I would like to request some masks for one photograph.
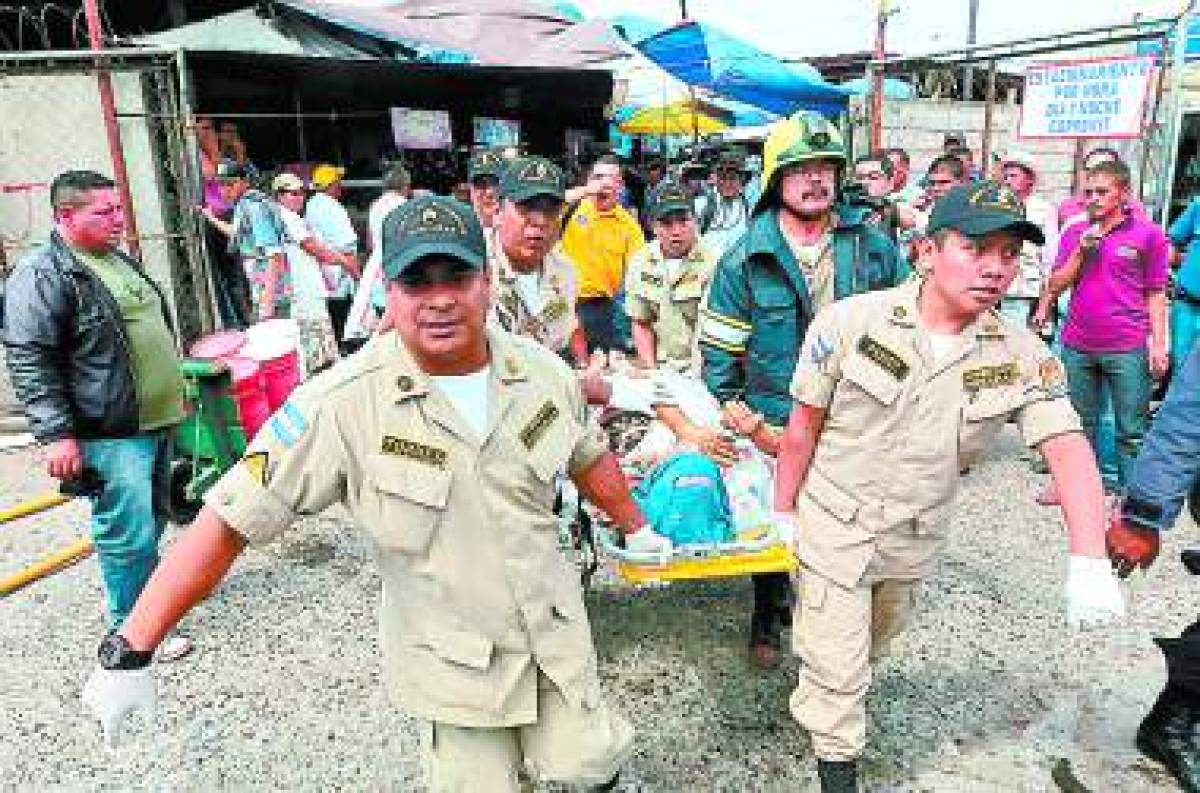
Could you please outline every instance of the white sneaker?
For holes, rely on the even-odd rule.
[[[171,633],[160,644],[157,650],[155,658],[157,663],[171,663],[179,660],[188,655],[195,648],[192,640],[188,637]]]

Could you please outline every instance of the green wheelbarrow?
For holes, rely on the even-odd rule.
[[[186,417],[177,429],[175,437],[176,451],[172,465],[170,485],[170,519],[180,525],[190,523],[199,511],[204,495],[213,484],[243,456],[247,442],[232,393],[230,372],[223,362],[188,358],[181,361],[180,368],[185,384]]]

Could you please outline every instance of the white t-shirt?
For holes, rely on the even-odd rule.
[[[344,253],[356,253],[358,240],[348,213],[339,201],[324,193],[316,192],[306,202],[305,217],[316,236],[336,251]],[[327,297],[342,298],[351,296],[354,290],[354,280],[342,267],[328,265],[323,267],[326,279],[332,286]]]
[[[943,334],[930,332],[928,334],[935,361],[940,364],[950,358],[958,344],[961,337],[957,334]]]
[[[521,301],[532,314],[540,314],[544,302],[541,290],[541,273],[536,270],[530,272],[515,272],[514,287]]]
[[[326,287],[320,266],[314,257],[300,246],[304,241],[313,238],[314,234],[303,217],[280,204],[279,209],[286,237],[285,244],[285,252],[292,278],[293,288],[296,300],[323,300],[326,294]]]
[[[490,366],[486,366],[479,371],[465,375],[443,376],[435,376],[431,377],[435,385],[448,399],[459,414],[467,421],[481,440],[488,427],[488,399]]]

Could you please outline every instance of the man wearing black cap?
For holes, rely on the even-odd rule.
[[[384,220],[383,263],[396,330],[377,337],[362,351],[300,387],[255,438],[245,456],[206,494],[206,507],[165,559],[121,629],[105,638],[83,698],[112,736],[129,712],[154,701],[154,684],[147,667],[149,654],[172,624],[213,589],[247,543],[273,540],[298,519],[340,502],[369,534],[377,550],[383,586],[380,630],[386,686],[397,705],[430,723],[430,775],[434,791],[516,791],[531,777],[609,789],[633,746],[632,727],[605,705],[577,572],[560,553],[553,506],[555,474],[566,469],[583,495],[602,507],[625,532],[627,546],[650,553],[670,553],[670,543],[647,527],[601,430],[589,421],[575,376],[563,362],[538,344],[486,327],[490,288],[483,231],[470,209],[452,199],[423,196],[395,210]]]
[[[488,239],[489,269],[494,281],[495,293],[494,306],[496,319],[504,329],[516,334],[530,337],[558,353],[569,353],[576,363],[583,364],[587,359],[586,341],[575,310],[578,288],[574,265],[554,249],[560,234],[560,218],[564,202],[565,178],[559,167],[544,158],[531,156],[516,159],[505,168],[500,181],[501,203],[494,232]]]
[[[707,250],[718,259],[735,241],[744,234],[751,214],[751,207],[744,193],[746,178],[745,153],[736,148],[728,148],[721,151],[714,166],[712,175],[713,189],[706,192],[696,198],[696,214],[698,226]]]
[[[470,188],[470,203],[486,233],[493,228],[499,208],[499,184],[501,175],[505,167],[505,161],[499,149],[480,149],[471,154],[468,164],[468,181]]]
[[[954,188],[934,207],[918,258],[926,277],[895,288],[851,297],[822,309],[808,330],[792,381],[793,409],[779,450],[775,510],[795,513],[795,550],[803,570],[792,638],[804,664],[789,708],[811,737],[824,793],[857,792],[857,760],[866,745],[866,698],[872,665],[902,628],[914,605],[918,587],[943,544],[963,461],[978,456],[1012,416],[1027,442],[1041,450],[1062,490],[1070,553],[1066,591],[1068,622],[1082,626],[1103,624],[1124,614],[1124,604],[1105,552],[1104,496],[1094,459],[1069,400],[1062,365],[1029,329],[1005,324],[994,308],[1019,269],[1022,241],[1040,244],[1044,239],[1010,189],[986,183]]]
[[[694,370],[696,361],[695,340],[700,301],[716,263],[699,241],[692,197],[686,187],[674,180],[665,180],[651,195],[648,207],[655,238],[633,256],[626,274],[626,310],[632,322],[633,342],[639,366],[649,369],[664,366],[680,372]]]

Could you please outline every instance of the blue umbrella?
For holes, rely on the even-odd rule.
[[[845,112],[850,91],[825,81],[814,68],[805,64],[789,64],[707,24],[687,21],[636,43],[636,47],[651,60],[686,83],[779,114],[788,114],[800,109],[814,110],[829,115]]]

